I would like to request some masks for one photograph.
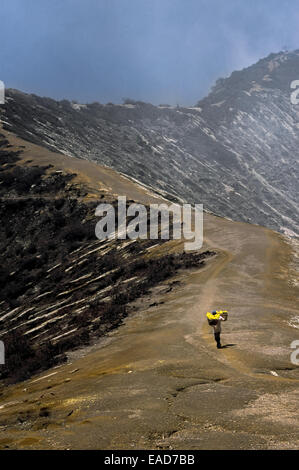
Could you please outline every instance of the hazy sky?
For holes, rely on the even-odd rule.
[[[128,97],[157,104],[162,103],[192,105],[209,91],[210,87],[217,78],[229,75],[233,70],[242,68],[273,52],[279,51],[285,46],[290,50],[299,48],[299,0],[87,0],[0,0],[0,78],[7,86],[59,99],[66,98],[84,102],[122,102],[122,98]]]

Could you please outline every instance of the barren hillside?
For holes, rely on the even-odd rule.
[[[147,289],[131,298],[129,316],[111,317],[114,306],[109,303],[110,315],[105,317],[101,302],[113,285],[118,289],[127,281],[126,294],[142,279],[148,279],[148,271],[134,272],[135,281],[127,268],[116,280],[109,277],[108,285],[99,284],[99,263],[105,262],[106,245],[90,240],[80,240],[78,247],[63,255],[63,277],[54,288],[56,303],[48,291],[24,292],[20,300],[25,302],[11,308],[8,304],[1,315],[1,328],[17,324],[21,316],[29,337],[38,337],[39,333],[51,335],[54,342],[66,333],[73,339],[70,324],[73,320],[82,332],[92,332],[91,324],[103,326],[107,336],[94,336],[90,345],[70,352],[75,343],[67,349],[67,361],[16,385],[2,386],[0,412],[0,447],[12,449],[141,449],[296,449],[299,443],[296,409],[298,401],[298,368],[290,362],[291,342],[297,339],[298,292],[295,245],[282,236],[265,228],[232,221],[206,214],[204,223],[205,233],[204,256],[212,252],[217,254],[202,265],[203,259],[191,260],[192,268],[178,265],[164,278],[166,264],[162,265],[161,277]],[[50,153],[7,134],[14,146],[11,150],[4,145],[3,152],[14,154],[22,144],[21,168],[40,168],[52,161],[54,168],[48,168],[42,178],[44,184],[67,167],[78,176],[63,181],[69,186],[69,199],[76,190],[76,205],[92,204],[91,193],[105,189],[110,195],[125,187],[126,194],[144,202],[158,199],[143,188],[112,172],[90,164]],[[218,351],[204,316],[206,311],[213,308],[226,308],[229,312],[229,321],[224,325],[223,340],[224,348]],[[149,259],[146,254],[149,247],[145,244],[133,254],[135,260],[161,259],[185,263],[174,254],[182,251],[181,244],[172,242],[154,248]],[[61,311],[59,305],[78,285],[80,294]],[[117,261],[117,269],[124,253],[130,266],[130,246],[121,246]],[[47,260],[47,271],[55,272],[57,260]],[[78,318],[83,311],[88,312],[84,326]],[[17,161],[8,163],[11,173],[21,162]],[[100,303],[91,308],[95,294],[99,296]],[[28,193],[22,204],[33,203]],[[86,271],[78,266],[85,259],[87,263]],[[119,326],[120,317],[123,323],[116,329],[111,329],[115,320]],[[97,261],[88,253],[94,250],[97,254]],[[69,268],[76,270],[74,277],[68,274]],[[91,185],[87,191],[81,181]],[[61,248],[56,248],[53,253],[59,255]],[[93,185],[101,180],[99,189]],[[99,179],[91,178],[98,172]]]

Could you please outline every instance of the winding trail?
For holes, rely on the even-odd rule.
[[[10,387],[4,392],[0,409],[0,446],[14,448],[39,448],[158,449],[243,449],[298,448],[298,368],[290,363],[290,343],[298,338],[297,330],[288,325],[287,320],[299,311],[297,304],[298,288],[289,282],[291,277],[292,247],[279,235],[265,228],[234,222],[205,214],[204,227],[204,249],[210,248],[217,251],[217,256],[208,261],[204,268],[180,273],[176,278],[182,282],[176,289],[162,288],[154,291],[156,307],[148,308],[154,297],[143,299],[144,305],[105,341],[87,351],[71,355],[71,363],[59,367],[25,383]],[[205,312],[212,308],[222,308],[229,311],[229,321],[223,324],[222,341],[226,348],[216,350],[213,336],[205,319]],[[37,416],[41,410],[47,411],[43,416]]]

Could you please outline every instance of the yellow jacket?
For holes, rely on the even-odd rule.
[[[226,314],[229,312],[225,311],[216,311],[216,314],[213,315],[212,313],[208,312],[207,312],[206,316],[208,320],[219,320],[220,316],[225,313]]]

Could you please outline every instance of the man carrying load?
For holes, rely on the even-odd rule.
[[[221,344],[220,340],[221,326],[221,321],[225,321],[227,320],[228,312],[226,311],[215,311],[215,310],[211,312],[213,313],[207,312],[207,314],[206,314],[209,325],[213,327],[215,340],[217,344],[217,348],[219,349],[222,347]]]

